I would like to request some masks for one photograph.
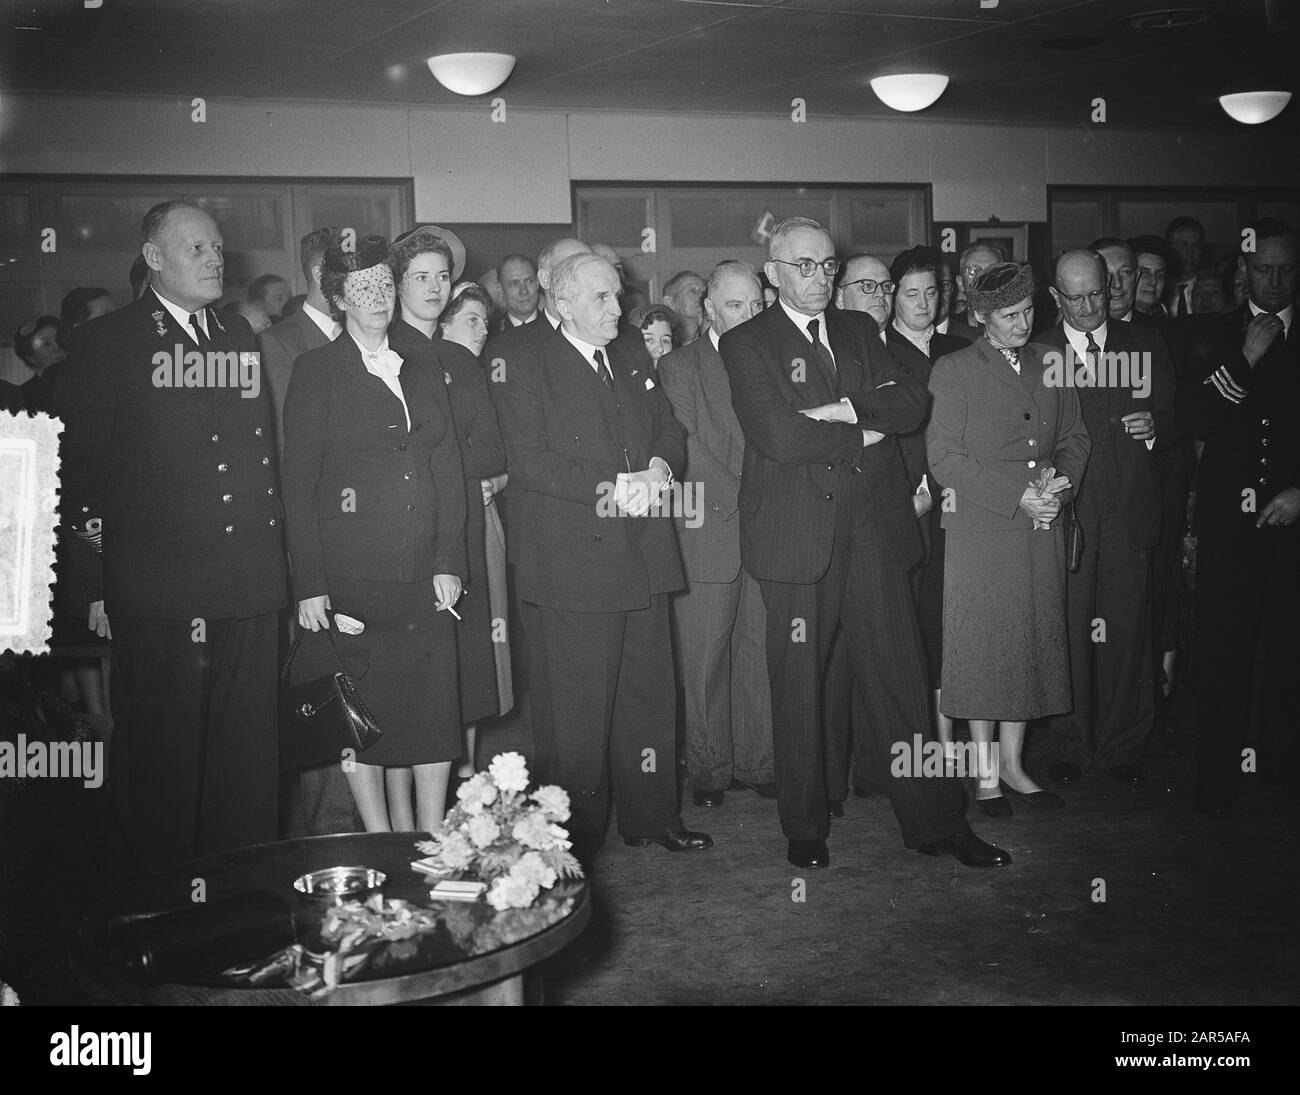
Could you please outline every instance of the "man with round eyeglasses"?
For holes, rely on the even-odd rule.
[[[882,341],[890,319],[892,295],[895,287],[889,276],[889,270],[884,262],[872,255],[862,253],[850,257],[844,264],[835,297],[836,306],[843,310],[863,312],[871,316],[879,329]]]

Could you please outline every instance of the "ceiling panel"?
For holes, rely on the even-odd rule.
[[[1215,97],[1250,80],[1291,86],[1300,67],[1300,3],[1279,4],[1276,32],[1265,34],[1263,0],[1183,0],[1209,16],[1205,26],[1173,31],[1135,31],[1124,19],[1160,0],[1003,0],[986,10],[975,0],[426,0],[205,0],[107,0],[95,11],[74,0],[0,2],[0,90],[416,103],[437,107],[467,103],[436,84],[424,63],[431,54],[472,48],[517,54],[517,70],[500,92],[515,109],[726,112],[755,114],[789,110],[790,98],[804,97],[810,112],[844,116],[894,117],[868,90],[869,77],[896,71],[936,69],[952,77],[948,92],[922,117],[943,120],[1001,120],[1069,124],[1084,118],[1093,96],[1106,96],[1110,124],[1184,130],[1237,128],[1218,108]],[[1300,102],[1270,126],[1281,133],[1300,133]],[[1092,38],[1088,49],[1048,49],[1044,43]]]

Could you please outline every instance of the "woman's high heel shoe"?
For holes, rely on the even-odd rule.
[[[1000,780],[999,787],[1004,795],[1023,799],[1025,803],[1037,809],[1055,810],[1064,807],[1065,801],[1060,797],[1050,792],[1040,790],[1035,792],[1025,793],[1016,790],[1004,781]]]

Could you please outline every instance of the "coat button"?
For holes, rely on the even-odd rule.
[[[594,541],[601,542],[602,538],[601,534],[597,533],[598,534],[594,534]]]
[[[210,436],[212,443],[218,443],[220,440],[220,436],[217,432]]]
[[[825,496],[825,500],[829,501],[833,500],[834,496],[833,493],[827,493]]]
[[[409,512],[413,511],[415,505],[408,503],[406,506],[406,510]]]
[[[1268,462],[1267,457],[1260,457],[1259,463],[1264,466],[1267,466]]]
[[[217,464],[217,471],[220,473],[224,473],[228,471],[228,464],[222,463]]]
[[[233,494],[227,493],[222,496],[222,502],[225,504],[229,504],[233,502]]]
[[[273,528],[277,526],[277,521],[274,517],[268,520],[268,526]]]
[[[273,487],[268,487],[266,492],[268,496],[273,496],[275,492]]]
[[[1024,420],[1028,421],[1031,420],[1031,414],[1028,412],[1024,412],[1023,416]]]
[[[1028,440],[1028,443],[1031,447],[1036,445],[1036,439],[1032,438]]]
[[[407,443],[404,442],[398,445],[398,451],[406,451],[408,446],[407,447]]]
[[[1260,443],[1262,447],[1267,447],[1268,443],[1268,439],[1269,438],[1265,437],[1261,439]]]
[[[1260,425],[1266,427],[1270,425],[1270,420],[1267,418],[1262,418],[1260,424]]]
[[[1037,465],[1036,461],[1031,460],[1027,462],[1028,468],[1032,469],[1036,467]]]
[[[405,480],[409,480],[413,477],[413,472],[408,471],[404,473],[403,478]]]
[[[225,526],[224,531],[226,535],[233,535],[235,531],[235,526],[232,524]]]
[[[834,472],[834,465],[828,463],[826,466],[826,470],[829,472]]]
[[[261,461],[263,466],[269,466],[271,462],[269,457],[263,457]]]

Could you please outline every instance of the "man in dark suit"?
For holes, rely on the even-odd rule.
[[[1252,225],[1254,249],[1240,256],[1250,294],[1246,307],[1204,323],[1190,345],[1188,377],[1177,398],[1178,423],[1205,443],[1198,471],[1195,525],[1197,537],[1197,809],[1214,817],[1228,814],[1242,772],[1257,772],[1295,794],[1297,755],[1293,695],[1300,607],[1300,338],[1295,323],[1299,239],[1295,228],[1267,218]],[[1252,710],[1252,670],[1259,672],[1255,719],[1260,735],[1257,757],[1245,749]]]
[[[142,224],[143,251],[152,284],[139,301],[85,325],[61,407],[66,422],[62,519],[83,544],[103,545],[82,574],[93,626],[113,627],[113,733],[109,772],[112,792],[140,869],[149,870],[202,854],[275,839],[277,831],[276,616],[286,597],[280,503],[275,480],[272,407],[256,370],[230,364],[257,347],[244,319],[217,315],[208,306],[222,294],[223,242],[213,218],[187,203],[171,202],[150,209]]]
[[[531,259],[521,254],[511,254],[503,258],[497,269],[498,280],[503,292],[506,309],[497,326],[498,332],[529,325],[541,318],[539,307],[539,294],[540,282],[537,268]]]
[[[283,456],[283,425],[284,405],[295,362],[305,352],[328,344],[340,333],[340,324],[333,319],[321,288],[321,263],[326,250],[338,244],[338,234],[329,229],[316,229],[300,240],[300,262],[308,289],[302,308],[257,335],[263,373],[274,406],[277,452]],[[337,763],[305,770],[287,777],[291,782],[286,791],[285,834],[289,838],[361,831],[361,824],[345,774]],[[285,640],[290,638],[287,624]]]
[[[888,771],[894,743],[931,740],[923,651],[906,572],[920,559],[921,542],[895,436],[917,428],[927,411],[927,391],[890,362],[868,317],[828,310],[837,264],[830,235],[814,221],[793,217],[773,229],[765,272],[779,294],[778,303],[721,337],[720,348],[746,443],[740,501],[742,564],[761,583],[767,616],[767,654],[772,696],[778,805],[790,863],[812,869],[829,865],[823,734],[823,679],[832,642],[841,623],[847,632],[855,679],[865,695],[873,747],[868,769]],[[966,825],[961,790],[954,780],[903,775],[887,781],[906,844],[934,854],[950,853],[971,866],[999,866],[1010,857],[976,838]]]
[[[512,350],[497,392],[508,456],[518,593],[529,606],[530,675],[538,779],[566,787],[573,801],[575,844],[588,856],[603,840],[612,788],[620,832],[631,845],[659,844],[674,852],[711,846],[709,837],[683,829],[678,815],[675,752],[675,689],[667,595],[683,586],[682,571],[672,524],[654,504],[685,460],[684,432],[652,377],[614,344],[620,318],[617,274],[606,261],[584,252],[561,261],[552,271],[548,299],[561,318],[561,331]]]
[[[733,409],[728,378],[717,348],[720,335],[763,311],[762,290],[755,270],[747,262],[727,261],[715,268],[707,283],[704,311],[709,326],[703,337],[660,358],[657,374],[686,435],[687,457],[684,481],[689,511],[675,518],[689,588],[673,599],[673,624],[685,698],[687,770],[696,806],[719,806],[734,782],[774,796],[770,697],[764,655],[765,617],[758,583],[740,568],[738,500],[745,441]]]
[[[317,229],[304,236],[300,243],[300,261],[308,289],[303,307],[287,318],[267,328],[257,336],[263,373],[275,408],[277,449],[282,450],[283,407],[294,363],[301,354],[326,344],[338,335],[341,326],[331,317],[328,305],[321,290],[321,261],[326,250],[338,242],[336,234],[330,229]]]
[[[1159,333],[1144,326],[1109,321],[1108,269],[1105,259],[1095,251],[1075,249],[1058,258],[1050,291],[1062,320],[1044,339],[1060,360],[1056,380],[1064,386],[1075,386],[1091,440],[1091,457],[1075,498],[1075,513],[1082,530],[1083,553],[1080,565],[1068,578],[1068,630],[1073,710],[1050,719],[1045,750],[1052,779],[1074,782],[1090,767],[1104,768],[1118,781],[1136,784],[1143,776],[1139,765],[1153,724],[1155,697],[1151,633],[1151,551],[1159,540],[1161,495],[1152,449],[1164,438],[1172,438],[1174,380],[1167,350]]]

